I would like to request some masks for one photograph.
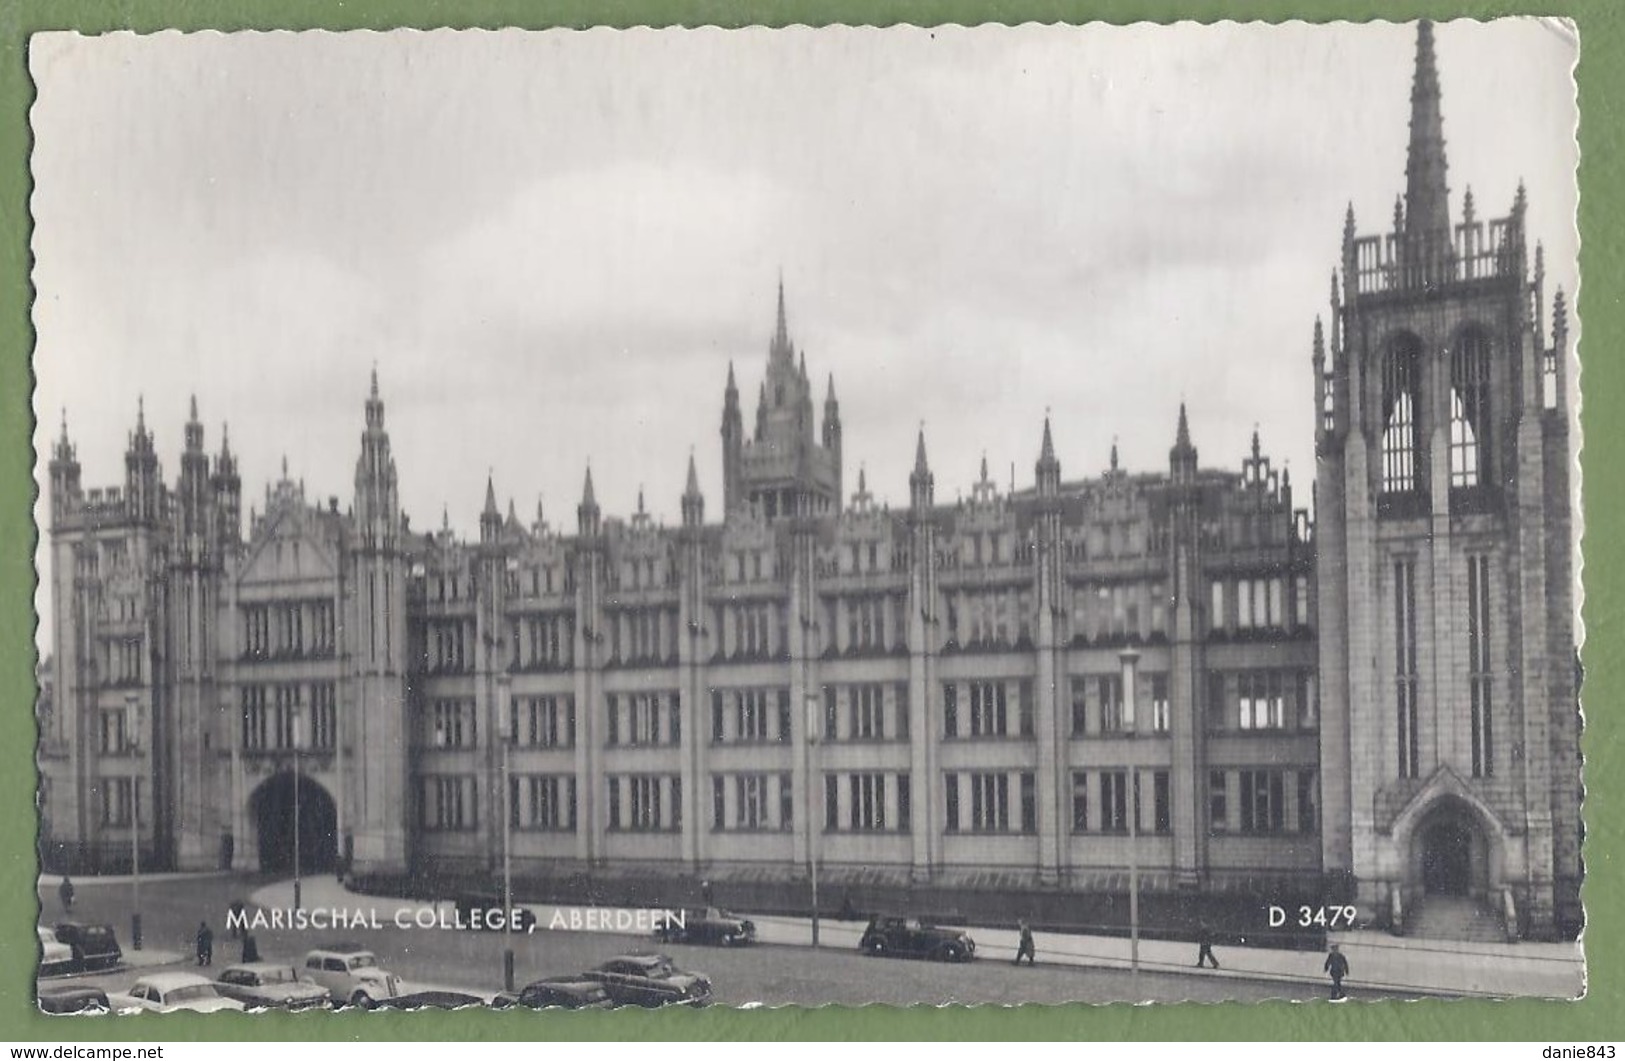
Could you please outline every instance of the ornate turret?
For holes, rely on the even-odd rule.
[[[229,426],[223,423],[221,449],[214,463],[214,472],[211,479],[220,535],[223,541],[231,543],[239,542],[241,535],[240,507],[241,503],[241,481],[234,456],[229,447]]]
[[[138,399],[138,418],[134,431],[130,434],[126,457],[126,510],[130,519],[138,523],[151,524],[156,522],[161,510],[160,498],[162,482],[152,434],[147,429],[144,418],[144,399]]]
[[[583,496],[578,508],[578,524],[579,532],[582,537],[596,537],[601,531],[601,515],[598,503],[596,501],[590,465],[586,469]]]
[[[1044,422],[1040,455],[1035,465],[1037,493],[1042,497],[1058,497],[1060,486],[1061,468],[1055,453],[1049,417],[1047,413]]]
[[[685,528],[698,528],[704,524],[704,500],[700,490],[694,457],[691,451],[689,457],[685,490],[681,499],[682,522]]]
[[[1170,470],[1172,480],[1177,484],[1188,485],[1194,483],[1196,476],[1198,453],[1192,443],[1188,423],[1186,405],[1182,401],[1179,411],[1175,442],[1170,451]]]
[[[190,399],[189,418],[184,428],[184,449],[181,457],[178,487],[178,500],[179,532],[183,542],[195,536],[207,537],[211,510],[209,459],[203,448],[204,436],[203,427],[199,419],[196,397]]]
[[[928,512],[934,503],[934,477],[930,471],[926,455],[925,441],[922,426],[919,432],[914,468],[910,476],[910,485],[911,509],[920,514]]]
[[[842,439],[842,428],[838,402],[836,396],[832,373],[828,376],[827,391],[824,403],[821,437],[824,448],[833,455],[836,474],[835,497],[841,497]]]
[[[725,391],[725,398],[721,429],[723,453],[724,512],[732,512],[742,499],[742,467],[744,439],[738,389],[736,384],[733,364],[730,360]]]
[[[1404,231],[1409,238],[1431,239],[1448,244],[1450,226],[1440,87],[1434,48],[1432,23],[1424,19],[1418,25],[1415,67],[1411,97],[1410,138],[1406,170],[1407,182],[1404,204]]]
[[[51,508],[54,522],[62,519],[77,508],[82,499],[81,468],[76,455],[76,449],[69,439],[66,414],[63,409],[60,434],[53,446],[49,469],[51,481]]]
[[[355,515],[357,526],[364,539],[376,545],[383,545],[392,540],[399,523],[399,509],[396,468],[391,453],[389,436],[385,428],[385,407],[380,397],[377,371],[375,366],[371,374],[369,395],[365,405],[365,424],[355,476]]]
[[[502,516],[497,504],[494,488],[494,476],[488,472],[487,488],[484,505],[480,518],[480,536],[482,544],[494,544],[500,539],[502,527]]]

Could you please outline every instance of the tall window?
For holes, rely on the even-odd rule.
[[[1003,832],[1009,829],[1009,775],[1004,773],[976,773],[970,775],[972,830],[984,832]]]
[[[852,687],[849,691],[851,707],[851,735],[853,740],[879,740],[884,738],[883,701],[884,686],[867,684]]]
[[[1282,772],[1275,770],[1244,770],[1240,772],[1241,790],[1241,828],[1243,832],[1260,833],[1279,833],[1284,828],[1284,781]]]
[[[1151,710],[1153,731],[1160,734],[1169,732],[1171,725],[1171,713],[1169,697],[1168,676],[1163,673],[1151,674]]]
[[[1128,832],[1127,804],[1127,772],[1119,770],[1100,772],[1101,820],[1101,830],[1108,832]]]
[[[1089,828],[1089,794],[1087,773],[1079,771],[1072,774],[1072,813],[1073,823],[1072,827],[1074,832],[1086,832]]]
[[[886,829],[885,798],[885,775],[877,773],[849,774],[850,798],[850,828],[854,831],[877,831]]]
[[[1229,828],[1227,775],[1224,770],[1209,771],[1209,824],[1211,832],[1223,832]]]
[[[1119,732],[1125,729],[1125,715],[1123,703],[1123,688],[1121,675],[1099,677],[1097,686],[1099,694],[1102,732]]]
[[[1464,334],[1453,353],[1451,368],[1452,384],[1450,438],[1450,474],[1452,488],[1472,488],[1480,485],[1486,472],[1490,398],[1489,385],[1489,342],[1484,333],[1475,330]]]
[[[1472,773],[1474,777],[1489,777],[1494,775],[1491,679],[1489,556],[1479,555],[1468,557],[1468,615],[1472,757]]]
[[[1397,744],[1399,777],[1415,777],[1419,774],[1416,627],[1414,562],[1408,559],[1399,559],[1394,564],[1395,588],[1395,683],[1398,737]]]
[[[1314,770],[1300,770],[1297,775],[1297,794],[1298,832],[1310,834],[1317,832],[1318,824],[1316,808],[1318,794],[1317,775]]]
[[[1156,834],[1165,834],[1171,832],[1171,786],[1169,771],[1155,771],[1153,775],[1153,798],[1154,812],[1153,829]]]
[[[943,685],[943,705],[944,737],[953,738],[958,736],[958,713],[957,709],[958,699],[957,695],[958,689],[956,684],[950,682]]]
[[[971,737],[1004,736],[1007,732],[1007,704],[1005,683],[1001,682],[977,682],[970,685],[970,721]]]
[[[1396,340],[1382,362],[1382,403],[1383,429],[1381,441],[1381,490],[1386,494],[1411,492],[1418,488],[1418,438],[1417,412],[1419,405],[1419,343],[1409,336]]]
[[[945,830],[949,832],[956,832],[960,829],[959,800],[959,792],[958,775],[954,773],[947,773],[944,779],[945,807]]]

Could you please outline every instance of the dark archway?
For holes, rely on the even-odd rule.
[[[297,816],[297,841],[301,873],[332,871],[337,859],[337,816],[334,801],[322,786],[306,775],[299,775],[297,785],[297,815],[295,804],[296,785],[294,772],[282,771],[267,779],[253,794],[250,808],[256,822],[260,867],[266,872],[289,872],[294,868],[295,822]]]
[[[1472,889],[1472,835],[1464,824],[1456,820],[1444,820],[1429,825],[1423,834],[1422,861],[1422,881],[1425,894],[1468,895]]]

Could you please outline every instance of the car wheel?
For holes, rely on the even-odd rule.
[[[350,1004],[365,1010],[371,1010],[376,1007],[376,1003],[367,993],[358,991],[351,997]]]
[[[955,945],[949,944],[940,949],[937,954],[939,960],[950,962],[955,962],[960,960],[962,956],[960,949]]]
[[[870,956],[882,956],[886,951],[886,945],[883,939],[876,938],[871,938],[866,945],[867,950]]]

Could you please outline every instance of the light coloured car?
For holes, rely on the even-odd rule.
[[[245,1009],[242,1003],[222,995],[212,981],[200,975],[183,972],[152,973],[141,978],[125,993],[108,995],[112,1009],[122,1012],[135,1011],[170,1012],[185,1011],[198,1012],[241,1011]]]
[[[335,1004],[371,1008],[386,1000],[402,995],[400,978],[380,967],[375,954],[353,943],[339,943],[312,950],[306,955],[301,972],[301,976],[325,988]]]
[[[37,926],[38,937],[41,950],[39,965],[39,974],[43,976],[58,975],[74,971],[76,964],[72,948],[68,945],[59,941],[53,929],[43,926]]]
[[[329,1007],[332,1000],[326,988],[302,977],[291,963],[262,961],[229,966],[220,972],[216,984],[221,994],[241,1002],[250,1009],[275,1009],[296,1010]]]

